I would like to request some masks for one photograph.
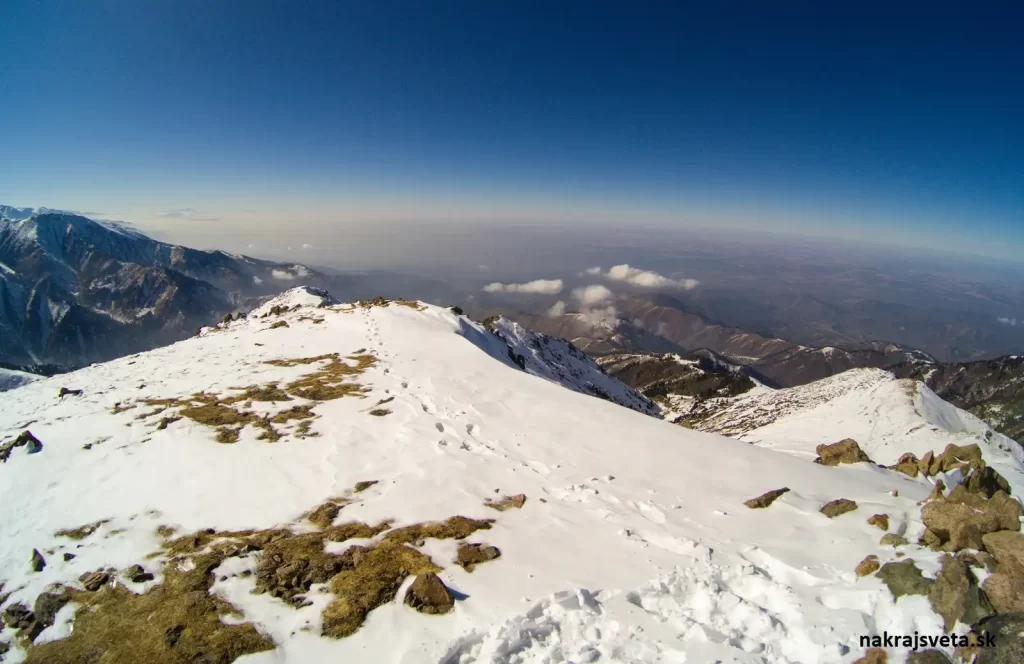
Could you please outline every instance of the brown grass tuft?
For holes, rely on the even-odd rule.
[[[504,511],[512,508],[521,509],[525,503],[526,499],[525,493],[511,496],[505,496],[501,499],[497,501],[489,499],[485,502],[486,506],[499,511]]]
[[[389,409],[383,408],[374,408],[368,412],[369,415],[378,417],[382,417],[390,414],[393,412]]]
[[[271,330],[282,328],[286,328],[290,325],[285,321],[277,321],[270,325],[268,329]]]
[[[103,525],[109,523],[110,519],[102,519],[97,521],[71,529],[63,529],[56,531],[55,536],[62,537],[78,541],[84,539],[92,534]]]
[[[416,543],[429,538],[440,539],[463,539],[477,531],[490,529],[494,519],[477,520],[462,516],[454,516],[443,522],[434,522],[422,523],[395,529],[385,535],[384,540],[399,543]]]

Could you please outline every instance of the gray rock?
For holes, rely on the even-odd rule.
[[[932,582],[924,577],[911,558],[898,562],[887,563],[876,573],[876,577],[883,581],[896,599],[904,595],[928,595]]]

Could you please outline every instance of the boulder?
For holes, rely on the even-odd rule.
[[[881,537],[879,544],[885,546],[891,546],[896,548],[907,545],[908,541],[904,536],[894,533],[887,533]]]
[[[920,462],[914,454],[910,453],[906,453],[901,456],[895,465],[888,467],[891,469],[909,476],[916,479],[920,472],[919,466]]]
[[[105,585],[109,579],[110,576],[108,572],[104,571],[96,571],[83,574],[80,578],[81,581],[86,590],[93,592],[97,591]]]
[[[834,518],[843,514],[853,511],[857,509],[857,502],[843,498],[841,498],[829,502],[820,508],[820,512],[830,518]]]
[[[940,572],[929,589],[928,598],[933,610],[944,619],[944,631],[950,631],[958,621],[970,625],[995,612],[992,605],[978,586],[972,572],[964,561],[950,555],[945,555],[942,559]]]
[[[49,626],[54,624],[56,613],[71,600],[65,593],[45,592],[37,596],[33,609],[36,619],[45,626]]]
[[[848,464],[871,461],[867,454],[863,452],[855,440],[848,438],[836,443],[818,445],[816,449],[817,457],[814,462],[828,466],[836,466],[840,464]]]
[[[978,494],[969,493],[963,486],[957,486],[947,499],[929,501],[921,509],[922,520],[932,536],[922,537],[922,543],[936,548],[940,545],[944,550],[952,552],[965,548],[980,549],[984,548],[982,535],[1002,530],[1019,531],[1019,518],[1024,512],[1019,503],[1004,492],[998,490],[989,501]]]
[[[986,632],[993,637],[995,647],[985,648],[980,648],[974,664],[1019,664],[1024,661],[1024,639],[1020,636],[1024,631],[1024,613],[1007,613],[989,617],[975,626],[973,632]]]
[[[154,574],[147,572],[140,564],[135,564],[124,570],[123,574],[133,583],[141,583],[153,580],[154,578]]]
[[[982,536],[985,548],[995,559],[994,572],[985,580],[983,587],[996,610],[1000,613],[1024,612],[1024,534],[1019,532],[1001,531]]]
[[[889,527],[889,519],[887,514],[875,514],[867,520],[868,524],[876,526],[884,531],[887,531]]]
[[[31,569],[35,572],[40,572],[46,567],[46,562],[43,556],[37,549],[33,549],[32,555],[30,561]]]
[[[864,656],[856,660],[853,664],[887,664],[887,651],[881,648],[871,648],[866,650]]]
[[[745,501],[744,505],[752,509],[765,508],[769,506],[776,500],[784,494],[791,490],[787,487],[771,490],[755,498]]]
[[[869,555],[857,565],[854,572],[860,577],[869,575],[879,570],[880,566],[877,556],[873,555]]]
[[[986,466],[985,467],[972,469],[963,484],[966,490],[970,493],[982,495],[986,498],[992,498],[997,492],[1002,491],[1008,494],[1012,493],[1008,481],[990,467]]]
[[[911,558],[898,562],[890,562],[882,566],[875,576],[882,580],[896,599],[904,595],[928,595],[932,581],[924,577]]]
[[[949,443],[942,454],[934,458],[928,474],[934,475],[940,472],[949,472],[958,468],[962,469],[969,468],[983,468],[985,465],[980,447],[976,444],[961,446]]]
[[[450,591],[440,579],[432,571],[418,575],[408,590],[405,596],[405,603],[422,613],[435,614],[445,614],[454,607],[454,599]]]
[[[497,559],[501,554],[499,549],[490,545],[475,543],[466,543],[464,542],[459,544],[456,563],[468,572],[472,572],[475,566],[481,563]]]

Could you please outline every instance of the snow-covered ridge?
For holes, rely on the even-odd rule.
[[[325,303],[316,293],[292,291],[270,306],[176,344],[39,381],[0,395],[0,442],[30,430],[41,446],[16,446],[0,469],[0,581],[6,581],[0,614],[20,603],[33,610],[41,594],[65,586],[82,595],[57,611],[29,649],[40,662],[63,643],[79,643],[91,633],[82,605],[117,596],[125,604],[195,570],[232,532],[250,528],[288,541],[352,523],[380,529],[319,544],[317,556],[372,555],[402,527],[448,519],[495,520],[460,542],[496,546],[501,555],[470,570],[455,564],[460,540],[435,536],[412,537],[398,550],[428,557],[456,599],[445,615],[423,615],[402,601],[414,578],[396,572],[400,581],[347,637],[322,636],[333,600],[359,562],[325,582],[312,583],[291,604],[269,592],[254,594],[258,583],[291,582],[302,566],[266,576],[267,541],[225,554],[206,572],[188,578],[208,583],[189,599],[198,611],[212,595],[238,612],[206,623],[224,631],[248,626],[255,648],[238,661],[247,664],[338,662],[541,662],[570,661],[801,663],[849,664],[863,654],[858,637],[881,632],[944,634],[942,622],[922,595],[894,598],[877,577],[858,578],[853,570],[868,553],[892,563],[897,551],[878,544],[880,530],[866,522],[870,514],[888,513],[894,534],[920,532],[920,505],[931,487],[869,464],[828,468],[798,456],[680,427],[578,392],[519,368],[508,356],[508,339],[529,364],[530,336],[505,327],[503,338],[450,310],[414,302]],[[146,632],[161,647],[198,647],[154,610],[119,627],[120,642]],[[781,486],[791,490],[768,509],[747,509],[743,501]],[[819,513],[820,506],[839,497],[857,501],[858,510],[833,519]],[[0,639],[12,645],[4,664],[23,661],[28,653],[9,622]],[[910,545],[903,550],[934,577],[939,554]],[[497,512],[486,503],[522,493],[520,507]],[[92,592],[81,577],[99,571],[103,580]],[[889,661],[901,662],[907,651],[896,648]],[[136,564],[153,579],[128,572]],[[200,645],[217,654],[213,640]]]
[[[507,343],[513,358],[523,357],[522,367],[525,371],[560,384],[572,390],[602,398],[654,417],[660,417],[661,410],[658,405],[635,390],[607,374],[594,360],[565,340],[533,332],[504,317],[498,317],[487,326]]]
[[[814,458],[816,445],[853,437],[872,460],[887,465],[894,464],[901,455],[908,452],[921,457],[928,451],[941,452],[948,444],[981,446],[987,463],[1005,476],[1015,488],[1024,494],[1024,448],[994,430],[980,419],[943,401],[922,382],[897,378],[890,372],[879,369],[855,369],[803,386],[771,391],[759,391],[732,399],[714,400],[704,405],[705,417],[690,423],[701,430],[720,433],[806,458]]]

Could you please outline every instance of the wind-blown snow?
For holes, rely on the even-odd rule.
[[[499,547],[503,556],[469,574],[451,563],[455,542],[430,540],[424,548],[444,570],[440,577],[462,597],[451,614],[425,617],[397,600],[374,610],[358,633],[340,640],[321,638],[316,630],[325,597],[298,611],[266,595],[250,595],[253,581],[225,563],[214,588],[279,645],[276,651],[238,659],[246,664],[293,662],[590,662],[850,662],[858,652],[858,636],[884,631],[940,633],[941,623],[921,597],[903,597],[896,603],[878,579],[855,577],[854,566],[870,552],[891,561],[895,551],[878,546],[878,530],[866,523],[867,515],[885,511],[897,530],[914,527],[928,486],[866,464],[828,469],[804,458],[717,435],[694,432],[578,392],[514,366],[503,341],[484,328],[443,308],[328,306],[306,291],[291,291],[277,301],[300,308],[265,320],[253,315],[175,345],[35,382],[0,396],[0,434],[5,440],[28,427],[45,445],[32,456],[19,447],[0,468],[0,565],[14,601],[30,601],[50,583],[76,583],[80,573],[103,566],[128,567],[159,548],[154,528],[164,523],[188,532],[204,528],[235,529],[293,523],[306,511],[364,479],[381,480],[344,509],[345,520],[396,519],[397,525],[451,517],[498,518],[492,529],[473,539]],[[292,380],[310,368],[267,366],[266,360],[353,352],[365,348],[380,360],[358,380],[373,390],[367,400],[349,398],[315,404],[314,438],[261,442],[249,428],[234,445],[216,444],[212,430],[184,418],[159,431],[130,412],[111,414],[115,402],[230,391],[233,386]],[[111,519],[65,563],[59,556],[71,545],[53,533],[101,519]],[[857,500],[860,510],[832,520],[817,512],[821,504],[839,497]],[[527,495],[523,509],[497,513],[482,504],[497,493]],[[749,510],[742,501],[783,485],[792,490],[767,510]],[[32,550],[53,551],[43,572],[30,573],[29,558]],[[530,349],[529,334],[502,327],[515,348]],[[366,415],[375,400],[391,397],[386,418]],[[84,389],[84,395],[56,398],[60,386]],[[936,554],[920,550],[913,555],[931,563]],[[15,646],[8,658],[17,662],[23,653]]]

